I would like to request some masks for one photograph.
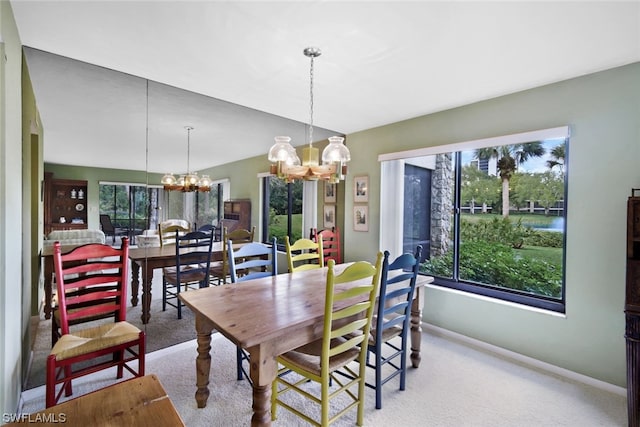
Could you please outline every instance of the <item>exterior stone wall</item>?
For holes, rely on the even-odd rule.
[[[452,154],[449,153],[445,154],[440,154],[436,156],[436,167],[432,174],[431,215],[431,234],[430,257],[440,256],[445,254],[449,250],[453,200],[453,177]]]

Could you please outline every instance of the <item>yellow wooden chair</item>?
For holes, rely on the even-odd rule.
[[[176,232],[179,232],[179,235],[183,235],[191,230],[190,225],[188,221],[180,219],[170,219],[160,223],[158,226],[158,232],[160,240],[160,245],[163,246],[169,244],[175,244],[176,240]]]
[[[291,272],[307,270],[324,267],[324,257],[320,255],[323,254],[323,248],[322,239],[318,239],[317,242],[310,239],[302,238],[291,244],[288,236],[285,236],[285,242],[288,264],[288,271]]]
[[[375,266],[363,261],[357,262],[346,268],[342,274],[334,275],[335,260],[330,260],[328,266],[323,334],[322,338],[280,356],[276,359],[282,367],[272,385],[272,403],[271,408],[272,420],[276,421],[278,405],[294,413],[313,425],[326,427],[357,406],[357,425],[363,425],[367,342],[379,286],[382,253],[378,253]],[[297,408],[284,395],[290,391],[295,391],[319,405],[321,409],[321,420],[317,421],[308,414]],[[330,407],[333,398],[347,394],[351,399],[348,404],[338,408]],[[321,389],[319,395],[310,391],[308,380],[319,383]],[[357,361],[357,366],[350,363]],[[290,370],[298,374],[288,373]]]

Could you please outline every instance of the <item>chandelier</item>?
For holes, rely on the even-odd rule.
[[[197,172],[191,172],[190,167],[190,133],[194,128],[190,126],[186,126],[187,134],[187,167],[186,174],[180,176],[177,180],[172,173],[168,173],[163,176],[161,180],[165,190],[172,191],[192,192],[196,191],[205,192],[209,192],[211,187],[211,181],[208,175],[204,175],[199,179]]]
[[[350,159],[350,152],[344,144],[344,137],[333,136],[329,138],[329,143],[322,153],[322,164],[319,164],[319,150],[313,146],[313,114],[314,110],[313,93],[314,59],[322,54],[320,49],[315,47],[309,47],[303,50],[304,55],[310,58],[310,107],[309,140],[308,146],[303,148],[303,160],[299,158],[294,147],[290,144],[291,138],[287,136],[275,136],[275,143],[268,152],[268,159],[272,164],[270,169],[271,173],[282,179],[289,181],[300,179],[313,181],[322,180],[336,183],[343,179],[347,172],[347,163]]]

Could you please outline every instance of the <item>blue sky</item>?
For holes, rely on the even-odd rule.
[[[544,172],[548,170],[546,164],[547,160],[551,159],[550,152],[554,147],[561,144],[565,139],[552,139],[543,141],[543,145],[545,149],[545,154],[541,157],[531,159],[519,166],[519,170],[522,172]],[[463,151],[462,158],[462,164],[465,165],[469,164],[473,157],[474,151]]]

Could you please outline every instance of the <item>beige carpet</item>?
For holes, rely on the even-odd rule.
[[[376,410],[374,404],[374,391],[367,388],[365,426],[404,426],[408,425],[449,426],[621,426],[627,425],[626,398],[621,389],[603,390],[554,374],[538,370],[430,331],[423,333],[422,350],[422,363],[419,369],[408,369],[407,391],[399,392],[394,381],[384,386],[383,409]],[[211,394],[206,409],[197,409],[194,397],[196,344],[194,340],[148,354],[147,359],[147,372],[158,376],[188,427],[208,426],[249,425],[251,414],[251,388],[246,381],[237,382],[235,378],[235,347],[222,336],[216,335],[212,342]],[[113,370],[109,373],[99,373],[73,387],[76,395],[111,384],[115,379]],[[30,413],[44,408],[44,387],[38,387],[23,393],[24,404],[23,411]],[[289,426],[306,425],[282,409],[274,426]],[[355,425],[355,412],[350,417],[334,425]]]

